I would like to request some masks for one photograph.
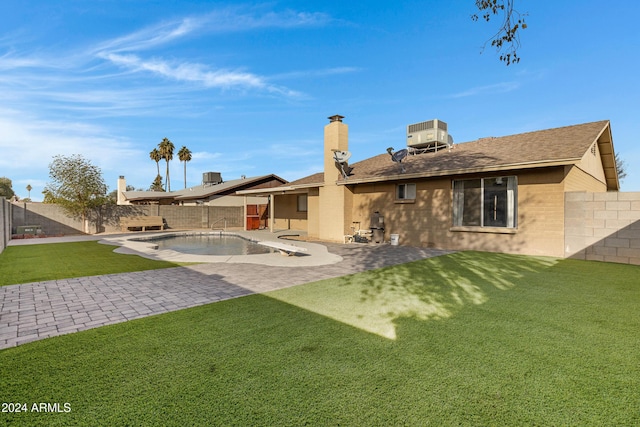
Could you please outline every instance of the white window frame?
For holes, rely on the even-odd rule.
[[[415,201],[417,192],[416,185],[415,183],[403,183],[401,184],[397,184],[396,187],[395,197],[396,201]]]
[[[517,229],[517,176],[504,176],[500,177],[494,177],[460,180],[452,180],[453,202],[453,228],[470,228],[513,229]],[[507,200],[506,225],[502,226],[490,225],[492,226],[485,226],[484,210],[485,190],[485,181],[501,179],[506,181]],[[480,225],[463,225],[464,211],[464,183],[473,181],[476,182],[480,180],[480,204],[477,208],[480,216]]]

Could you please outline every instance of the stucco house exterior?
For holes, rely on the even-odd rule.
[[[400,163],[381,147],[382,154],[349,165],[347,175],[336,161],[336,153],[348,152],[348,127],[341,116],[332,116],[324,131],[324,171],[272,188],[237,191],[238,195],[268,197],[272,217],[269,225],[272,230],[286,229],[306,231],[310,239],[340,242],[356,228],[369,228],[372,214],[377,212],[384,217],[385,240],[392,234],[398,234],[400,244],[456,250],[478,250],[564,257],[565,193],[578,191],[593,192],[618,192],[619,188],[611,130],[609,120],[494,138],[484,138],[435,150],[410,150]]]

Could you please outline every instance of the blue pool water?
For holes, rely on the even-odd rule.
[[[146,240],[157,244],[159,250],[168,249],[183,253],[198,255],[246,255],[272,253],[272,249],[252,242],[241,237],[229,235],[206,235],[176,235],[162,236],[155,238]]]

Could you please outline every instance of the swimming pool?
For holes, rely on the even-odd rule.
[[[242,237],[234,235],[212,234],[171,234],[173,235],[158,236],[145,239],[135,239],[156,244],[158,250],[167,249],[183,253],[197,255],[248,255],[272,253],[274,250],[266,246],[260,245]]]

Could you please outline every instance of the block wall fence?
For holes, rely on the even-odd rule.
[[[104,206],[99,213],[91,219],[90,234],[121,231],[119,223],[120,217],[135,216],[162,216],[167,227],[175,229],[198,228],[225,228],[243,228],[243,207],[197,206],[161,206],[157,205],[135,206]],[[40,225],[42,233],[48,236],[83,234],[83,224],[81,218],[71,218],[58,205],[38,203],[12,203],[11,208],[13,218],[12,233],[16,232],[17,227],[25,225]]]
[[[580,259],[623,263],[640,265],[640,192],[608,192],[600,193],[573,192],[565,194],[565,257]]]
[[[601,193],[571,192],[565,194],[564,231],[565,257],[570,258],[632,264],[640,265],[640,192],[605,192]],[[120,232],[119,221],[120,216],[143,215],[155,215],[162,216],[170,228],[225,228],[242,228],[244,221],[243,207],[189,206],[159,206],[114,206],[103,209],[93,232]],[[59,235],[82,234],[82,220],[70,218],[56,205],[33,203],[12,203],[0,197],[0,253],[4,249],[18,226],[27,225],[40,225],[45,235]]]

